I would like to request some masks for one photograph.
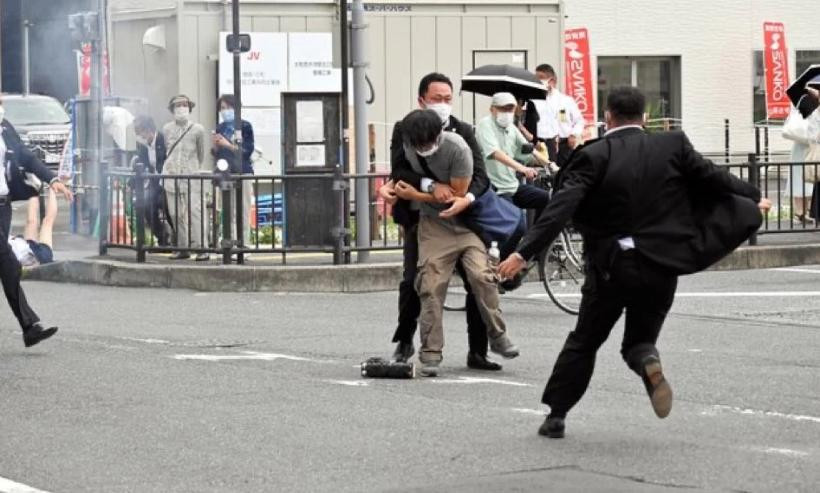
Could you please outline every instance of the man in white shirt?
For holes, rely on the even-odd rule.
[[[550,64],[541,64],[536,69],[536,76],[548,87],[548,94],[545,100],[532,100],[538,114],[537,139],[546,143],[550,160],[557,163],[560,168],[566,163],[572,150],[580,143],[585,124],[584,119],[576,103],[573,98],[560,92],[558,88],[556,72]]]

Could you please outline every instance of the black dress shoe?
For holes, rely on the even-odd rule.
[[[470,351],[467,356],[467,364],[468,368],[479,370],[494,371],[498,371],[502,370],[502,366],[499,364],[490,360],[484,355]]]
[[[50,337],[56,333],[58,329],[57,327],[44,328],[40,323],[37,323],[23,330],[23,338],[25,347],[30,347]]]
[[[186,259],[190,258],[190,254],[183,252],[177,251],[179,252],[174,252],[169,258],[172,260],[179,260]]]
[[[564,418],[556,416],[547,416],[544,423],[539,427],[538,433],[549,438],[563,438],[565,429]]]
[[[412,342],[404,343],[406,342],[399,342],[397,345],[393,355],[393,361],[404,363],[408,362],[413,355],[415,351],[414,346]]]
[[[660,418],[664,418],[668,416],[671,410],[673,397],[671,387],[664,376],[659,358],[653,355],[645,358],[641,363],[642,371],[642,379],[651,402],[655,414]]]

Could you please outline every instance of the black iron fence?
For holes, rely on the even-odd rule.
[[[340,172],[266,176],[213,173],[190,175],[161,175],[145,173],[139,165],[134,170],[117,169],[104,172],[100,194],[100,253],[105,254],[110,247],[135,250],[138,262],[144,262],[148,253],[175,253],[179,255],[220,255],[224,263],[243,263],[248,254],[276,254],[284,265],[290,254],[320,254],[331,256],[335,264],[350,263],[355,252],[400,251],[403,241],[402,231],[391,217],[391,206],[378,197],[378,188],[390,178],[387,174],[352,175]],[[761,160],[754,154],[748,154],[745,161],[719,163],[736,176],[757,186],[774,204],[758,234],[808,233],[820,231],[817,218],[810,218],[812,188],[820,175],[820,163],[788,162]],[[361,180],[367,182],[371,220],[369,242],[357,245],[351,242],[356,238],[355,205],[352,192]],[[749,244],[756,245],[757,238],[753,237]]]
[[[331,256],[335,264],[350,263],[355,252],[401,250],[403,242],[402,232],[392,219],[391,206],[378,197],[378,188],[390,178],[387,174],[350,175],[342,172],[278,175],[232,175],[220,172],[190,175],[162,175],[145,173],[139,164],[134,170],[118,169],[104,172],[100,194],[100,253],[105,255],[110,248],[135,250],[138,262],[144,262],[149,253],[178,253],[184,255],[219,255],[224,263],[243,262],[248,254],[278,254],[282,263],[287,263],[289,254],[323,254]],[[356,236],[355,207],[352,192],[359,181],[367,181],[371,219],[369,241],[365,246],[351,243]]]

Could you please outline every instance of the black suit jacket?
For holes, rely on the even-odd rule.
[[[7,120],[3,120],[0,124],[4,141],[7,149],[6,154],[6,161],[7,165],[6,176],[11,200],[26,200],[40,193],[34,189],[25,183],[25,173],[32,173],[45,183],[50,183],[57,177],[39,158],[25,146],[14,128]]]
[[[156,140],[156,173],[162,173],[162,172],[166,158],[166,148],[164,135],[160,132],[156,132],[155,138]],[[150,165],[149,148],[145,145],[141,144],[137,144],[137,150],[139,161],[144,165],[147,172],[154,172],[154,170],[149,170]]]
[[[471,149],[473,157],[473,174],[468,191],[478,198],[486,191],[490,184],[483,158],[481,149],[477,142],[471,125],[451,116],[445,131],[455,132],[462,137]],[[415,173],[404,152],[403,139],[400,122],[397,122],[394,126],[391,142],[391,179],[395,182],[401,180],[420,190],[421,180],[424,176]],[[409,201],[400,200],[393,208],[394,221],[403,226],[410,227],[418,221],[418,212],[411,210]]]
[[[639,252],[667,270],[680,274],[701,270],[732,251],[760,226],[761,216],[756,203],[762,198],[757,188],[735,177],[699,154],[683,132],[647,133],[638,128],[626,128],[577,149],[558,178],[558,189],[548,206],[522,241],[518,251],[525,258],[531,258],[557,237],[566,222],[572,217],[574,225],[583,235],[588,262],[607,272],[619,247],[617,239],[631,235]]]

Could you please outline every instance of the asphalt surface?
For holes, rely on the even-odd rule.
[[[359,376],[358,363],[369,356],[389,354],[396,312],[396,293],[348,294],[197,293],[186,291],[124,289],[29,282],[24,288],[45,321],[61,325],[56,338],[26,350],[9,309],[0,309],[0,491],[56,492],[485,491],[734,491],[820,491],[820,265],[793,269],[704,273],[682,279],[678,296],[659,343],[664,366],[676,396],[670,418],[656,419],[639,380],[619,357],[621,323],[601,350],[589,392],[568,418],[566,439],[550,441],[535,434],[544,417],[539,393],[574,318],[548,304],[537,283],[503,297],[504,318],[523,355],[494,374],[475,372],[465,368],[466,342],[463,313],[447,313],[444,373],[437,379],[365,380]]]

